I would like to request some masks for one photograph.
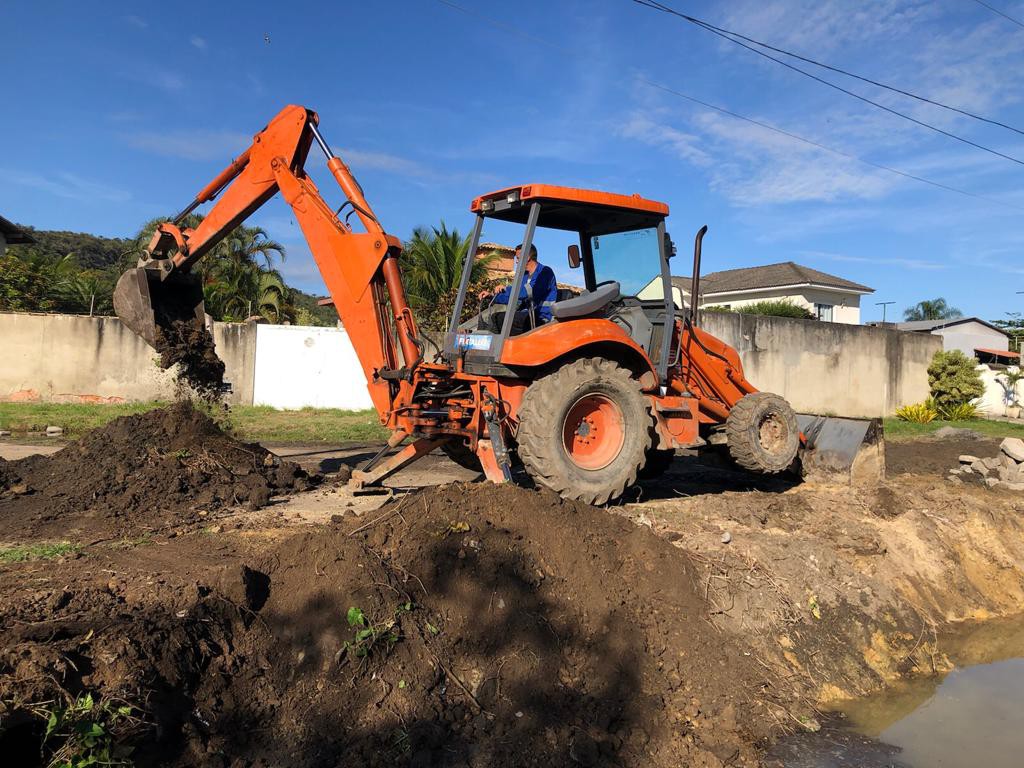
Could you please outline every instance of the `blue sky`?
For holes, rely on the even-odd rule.
[[[413,227],[441,221],[468,230],[468,203],[476,194],[516,183],[542,181],[643,195],[670,203],[670,226],[682,254],[673,272],[686,275],[693,232],[706,222],[705,272],[791,259],[875,287],[864,301],[864,320],[881,317],[874,301],[895,301],[889,315],[921,299],[942,296],[966,313],[991,319],[1024,307],[1023,167],[937,135],[798,76],[688,24],[622,0],[581,0],[486,3],[458,0],[468,13],[436,0],[359,3],[115,3],[30,2],[0,2],[0,66],[5,90],[0,135],[0,215],[35,227],[127,236],[148,218],[178,211],[287,102],[317,109],[325,136],[350,163],[387,229],[405,239]],[[739,0],[715,3],[674,1],[675,7],[728,28],[1013,125],[1024,126],[1024,30],[969,0]],[[1024,137],[846,80],[853,90],[1013,156],[1024,157]],[[319,293],[324,288],[287,206],[275,200],[252,218],[289,249],[283,271],[291,283]],[[1001,201],[1004,206],[939,190],[812,147],[673,96],[651,82],[755,118],[862,158]],[[564,242],[551,236],[538,241],[543,253],[563,276]],[[311,154],[310,170],[324,191],[332,184],[318,155]],[[1024,2],[999,0],[998,7],[1022,19]],[[495,228],[491,239],[511,241],[517,234]]]

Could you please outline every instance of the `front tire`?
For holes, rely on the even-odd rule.
[[[554,372],[538,379],[526,390],[519,412],[518,454],[533,480],[567,498],[598,505],[617,499],[636,481],[652,443],[652,419],[646,399],[632,374],[614,362],[603,358],[585,358],[568,363]]]
[[[765,474],[774,474],[784,471],[792,465],[800,446],[799,429],[795,413],[787,401],[778,395],[763,392],[745,395],[732,409],[726,421],[727,446],[730,455],[735,463],[745,469]]]

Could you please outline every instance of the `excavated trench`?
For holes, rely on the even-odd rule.
[[[50,457],[0,463],[0,539],[8,543],[74,542],[59,558],[0,565],[0,752],[25,765],[47,765],[69,740],[44,736],[48,715],[89,693],[96,699],[90,717],[105,724],[112,745],[131,748],[135,765],[655,765],[730,766],[783,765],[783,751],[765,757],[769,743],[789,732],[818,727],[816,704],[879,689],[897,680],[949,669],[933,629],[952,620],[1009,614],[1024,604],[1019,504],[1008,497],[905,474],[869,491],[739,480],[708,469],[675,469],[616,514],[534,491],[481,484],[443,486],[406,495],[373,512],[346,514],[342,493],[320,486],[331,524],[294,526],[283,515],[295,494],[322,481],[259,447],[236,442],[201,411],[179,405],[114,422]],[[891,752],[870,742],[861,753],[883,758]],[[110,717],[122,705],[131,715]]]

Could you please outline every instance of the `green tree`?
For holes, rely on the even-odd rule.
[[[949,305],[944,298],[941,297],[929,300],[924,300],[913,306],[904,310],[904,317],[905,321],[939,320],[959,318],[963,316],[960,310]]]
[[[49,275],[34,268],[31,264],[20,259],[11,253],[0,258],[0,311],[49,311],[54,309],[56,303],[53,294],[52,281]]]
[[[984,395],[985,389],[980,374],[976,369],[977,362],[959,350],[937,352],[927,370],[932,398],[940,410],[965,404]]]
[[[456,229],[448,230],[443,220],[439,227],[414,229],[412,237],[405,245],[403,255],[403,279],[410,304],[417,313],[419,324],[425,329],[442,330],[447,327],[455,303],[470,242],[469,238],[463,238]],[[491,282],[488,269],[495,257],[493,253],[473,261],[468,296],[473,297]],[[476,310],[473,301],[467,300],[463,315],[472,315]]]
[[[1003,330],[1010,335],[1010,342],[1009,346],[1011,350],[1020,352],[1024,341],[1024,319],[1021,312],[1007,312],[1007,318],[998,320],[991,321],[993,325]]]

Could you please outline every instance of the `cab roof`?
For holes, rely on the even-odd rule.
[[[531,203],[539,202],[541,206],[538,227],[566,230],[596,235],[654,227],[669,214],[668,204],[643,198],[638,195],[627,195],[544,184],[527,184],[507,188],[477,197],[471,203],[470,210],[488,217],[521,224],[527,223]]]

